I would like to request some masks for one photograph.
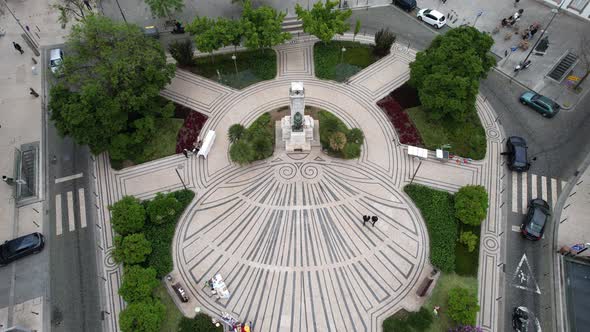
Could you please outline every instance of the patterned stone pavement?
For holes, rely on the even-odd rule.
[[[161,95],[210,116],[202,132],[215,129],[217,137],[207,160],[172,156],[119,171],[110,170],[107,156],[98,156],[96,168],[102,246],[104,250],[105,310],[109,312],[109,330],[117,331],[117,313],[125,306],[117,294],[121,269],[111,261],[112,235],[107,207],[127,193],[148,200],[157,192],[182,189],[179,177],[198,194],[179,222],[173,245],[175,270],[170,274],[186,286],[192,301],[180,308],[190,317],[197,306],[214,316],[227,311],[240,320],[253,322],[256,331],[326,331],[344,329],[380,332],[383,319],[400,309],[416,310],[424,301],[415,295],[419,284],[432,270],[428,257],[428,234],[418,210],[402,191],[417,167],[417,161],[407,156],[407,147],[399,144],[396,132],[375,102],[409,79],[409,65],[416,53],[396,44],[389,55],[342,84],[313,78],[313,39],[307,38],[276,47],[279,61],[277,78],[237,91],[181,70]],[[271,158],[242,168],[231,163],[228,154],[227,128],[234,123],[250,124],[262,113],[288,105],[289,82],[303,81],[306,89],[306,104],[326,109],[339,116],[348,126],[361,128],[366,136],[360,159],[347,161],[330,158],[317,149],[307,153],[287,153],[277,150]],[[482,237],[480,272],[480,301],[482,308],[479,321],[486,331],[495,330],[500,279],[499,262],[500,205],[495,194],[501,186],[500,147],[502,135],[489,104],[479,98],[478,110],[488,136],[488,156],[482,161],[463,164],[425,160],[414,181],[454,192],[464,184],[484,184],[491,193],[490,211]],[[232,295],[228,300],[218,300],[203,283],[216,273],[222,273]],[[362,227],[361,216],[365,214],[377,215],[381,218],[375,227]]]

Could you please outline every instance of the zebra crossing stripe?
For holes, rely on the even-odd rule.
[[[528,203],[527,198],[527,176],[527,172],[523,172],[522,175],[522,191],[521,189],[522,197],[522,213],[525,213]]]
[[[81,228],[85,228],[87,226],[86,215],[85,203],[84,188],[79,188],[78,192],[79,196],[79,205],[81,224]]]
[[[531,199],[539,198],[537,196],[537,176],[536,174],[532,174],[531,177]]]
[[[55,198],[55,210],[56,218],[55,216],[56,226],[56,234],[57,236],[61,235],[63,231],[62,226],[62,210],[61,205],[62,203],[61,194],[57,194]]]
[[[517,202],[518,196],[517,179],[517,175],[518,174],[514,173],[512,175],[512,212],[517,213],[518,211]]]
[[[557,180],[553,178],[551,180],[551,193],[552,207],[554,207],[556,203],[558,197],[557,196]]]
[[[67,194],[67,199],[68,215],[69,227],[69,231],[74,231],[75,229],[75,220],[73,202],[73,195],[72,191],[68,191]]]
[[[547,178],[544,176],[542,176],[541,179],[541,189],[542,199],[546,201],[548,200],[547,189]]]

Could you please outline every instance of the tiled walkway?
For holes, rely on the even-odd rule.
[[[189,317],[197,306],[214,316],[226,311],[242,321],[252,321],[256,331],[328,331],[333,330],[380,331],[383,319],[402,308],[416,310],[424,301],[416,296],[417,287],[431,271],[428,256],[428,235],[418,210],[402,191],[415,170],[416,162],[407,156],[407,146],[399,145],[396,132],[375,102],[409,79],[408,63],[416,56],[413,51],[395,44],[391,55],[379,61],[343,84],[313,78],[313,41],[303,40],[278,46],[278,78],[237,91],[180,70],[162,95],[210,116],[202,132],[216,130],[217,138],[207,159],[185,159],[181,154],[116,172],[110,169],[106,155],[97,159],[98,182],[105,264],[105,273],[110,327],[115,332],[117,312],[125,305],[116,294],[121,271],[108,254],[113,247],[107,207],[127,193],[145,199],[153,197],[156,192],[182,189],[180,178],[198,194],[180,220],[173,246],[175,268],[172,275],[186,286],[192,300],[181,308]],[[331,158],[319,151],[290,154],[276,150],[272,158],[243,167],[230,163],[226,131],[234,123],[248,125],[265,112],[288,105],[289,83],[296,80],[304,82],[306,92],[306,104],[331,111],[351,127],[359,127],[366,135],[360,159],[347,161]],[[500,203],[496,194],[500,187],[500,154],[501,134],[489,105],[478,98],[478,110],[488,136],[488,156],[484,161],[465,164],[425,160],[414,181],[452,191],[466,184],[484,184],[491,193],[490,212],[483,228],[480,271],[481,326],[494,331],[499,290],[499,263]],[[222,273],[232,295],[228,300],[220,300],[211,295],[204,282],[216,273]],[[362,226],[363,214],[379,215],[376,227]]]

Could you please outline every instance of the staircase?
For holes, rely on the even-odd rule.
[[[577,64],[579,60],[577,56],[569,51],[557,62],[557,63],[548,74],[548,77],[558,82],[558,83],[562,81],[565,77],[573,68]]]
[[[296,35],[304,33],[303,32],[303,26],[302,21],[298,20],[297,17],[287,17],[283,20],[282,25],[282,31],[285,32],[291,33],[292,35]]]
[[[21,195],[22,198],[27,197],[34,196],[36,192],[36,176],[37,168],[36,170],[37,160],[37,153],[36,149],[28,149],[22,151],[21,167],[21,177],[20,179],[26,181],[23,183]]]

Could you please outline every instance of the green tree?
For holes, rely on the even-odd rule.
[[[223,46],[234,46],[234,53],[241,42],[244,33],[242,23],[240,20],[234,20],[223,18],[218,18],[215,24],[214,29],[220,40]]]
[[[326,43],[333,39],[335,34],[344,34],[350,27],[347,21],[352,14],[351,9],[339,10],[337,8],[339,1],[326,0],[325,2],[319,1],[314,4],[311,10],[306,10],[300,5],[296,3],[295,11],[297,15],[298,19],[302,20],[304,32],[309,33],[317,37],[325,43]]]
[[[245,46],[250,49],[269,48],[282,43],[291,38],[291,34],[282,31],[282,23],[287,13],[281,12],[277,12],[274,8],[267,6],[261,6],[255,9],[253,8],[250,0],[246,0],[243,5],[244,9],[242,15],[242,25],[244,30]]]
[[[138,265],[132,265],[125,268],[121,286],[118,292],[121,297],[128,303],[141,302],[151,299],[153,290],[159,285],[159,281],[156,278],[156,272],[152,267],[144,268]]]
[[[81,23],[72,28],[66,47],[69,51],[65,57],[62,66],[65,81],[52,87],[49,105],[51,116],[60,135],[72,137],[77,144],[89,146],[93,154],[109,151],[112,159],[123,160],[127,155],[141,154],[145,145],[145,139],[152,136],[155,131],[155,119],[173,116],[173,104],[161,102],[159,93],[170,81],[174,73],[174,64],[166,64],[166,55],[158,42],[145,36],[139,27],[122,23],[116,23],[103,16],[90,15]]]
[[[209,53],[212,59],[213,61],[212,52],[224,46],[223,43],[222,36],[218,34],[216,27],[217,23],[215,20],[207,17],[196,17],[193,21],[187,25],[186,30],[192,35],[194,35],[195,45],[200,52]]]
[[[476,226],[481,224],[482,220],[486,217],[488,205],[488,196],[484,187],[479,185],[469,185],[461,188],[459,190],[455,196],[455,214],[457,218],[465,224],[474,225]]]
[[[410,64],[410,84],[418,89],[420,100],[424,108],[428,111],[431,118],[435,120],[448,119],[455,121],[464,121],[470,113],[475,112],[475,102],[479,86],[479,80],[486,77],[487,73],[495,63],[495,59],[488,54],[493,42],[491,36],[472,27],[459,27],[451,30],[447,33],[436,37],[427,50],[418,53],[414,62]]]
[[[144,207],[137,198],[130,196],[124,196],[123,198],[109,207],[111,214],[111,224],[116,233],[123,236],[133,233],[139,232],[143,228],[146,216]]]
[[[329,140],[330,148],[334,151],[340,151],[343,149],[347,142],[345,134],[341,132],[336,132],[331,135]]]
[[[234,143],[239,140],[243,137],[246,131],[246,130],[243,125],[239,124],[234,124],[229,128],[228,133],[228,138],[231,143]]]
[[[251,143],[252,148],[254,152],[254,160],[259,160],[264,159],[272,155],[273,151],[273,142],[271,137],[265,135],[263,136],[258,136],[253,139]]]
[[[223,332],[223,327],[217,327],[211,323],[211,317],[203,313],[199,313],[193,318],[188,318],[183,316],[179,324],[178,328],[178,332]]]
[[[120,312],[119,319],[120,328],[122,332],[159,332],[162,322],[164,319],[166,311],[165,306],[160,301],[152,300],[150,301],[131,303],[125,309]]]
[[[144,0],[149,6],[152,14],[158,17],[165,17],[170,18],[172,13],[176,11],[180,11],[184,6],[183,0]]]
[[[375,46],[373,50],[373,53],[378,56],[384,56],[389,55],[392,44],[396,41],[396,36],[394,33],[390,32],[388,28],[384,28],[386,29],[381,29],[376,33],[374,37],[375,41]]]
[[[83,21],[88,15],[92,15],[92,11],[84,2],[84,0],[62,0],[50,6],[59,11],[58,22],[61,23],[63,27],[72,19],[78,22]],[[88,2],[91,7],[97,6],[94,0],[89,0]]]
[[[347,142],[351,143],[355,143],[360,145],[363,144],[364,140],[364,135],[362,131],[358,128],[351,128],[346,134]]]
[[[448,314],[451,319],[457,323],[465,325],[473,325],[475,322],[476,315],[480,308],[478,304],[478,300],[476,295],[471,293],[468,289],[459,287],[457,287],[450,290],[448,296]]]
[[[170,44],[169,49],[171,55],[176,61],[179,66],[184,67],[189,67],[195,65],[194,57],[194,53],[193,46],[191,41],[187,39],[187,40],[176,41]]]
[[[355,41],[356,35],[360,32],[361,26],[361,21],[358,19],[357,18],[355,25],[353,39],[353,41]]]
[[[468,252],[473,252],[477,246],[478,244],[479,237],[477,235],[470,231],[465,231],[467,232],[461,232],[459,240],[459,242],[463,244],[468,247]]]
[[[239,140],[231,145],[229,153],[230,155],[230,159],[234,162],[239,163],[237,164],[243,165],[247,164],[254,160],[255,155],[251,145],[243,140]]]
[[[360,156],[361,148],[360,144],[356,143],[354,143],[348,142],[344,147],[342,151],[344,158],[348,159],[352,159],[357,158]]]
[[[136,233],[124,237],[120,236],[116,236],[114,240],[115,244],[115,248],[113,254],[114,259],[117,263],[130,264],[136,264],[144,262],[146,258],[152,251],[150,242],[145,237],[143,233]]]
[[[163,224],[167,223],[174,222],[177,216],[181,211],[182,205],[175,197],[172,193],[169,194],[157,193],[155,197],[147,203],[147,207],[146,210],[149,217],[150,221],[155,224]]]

